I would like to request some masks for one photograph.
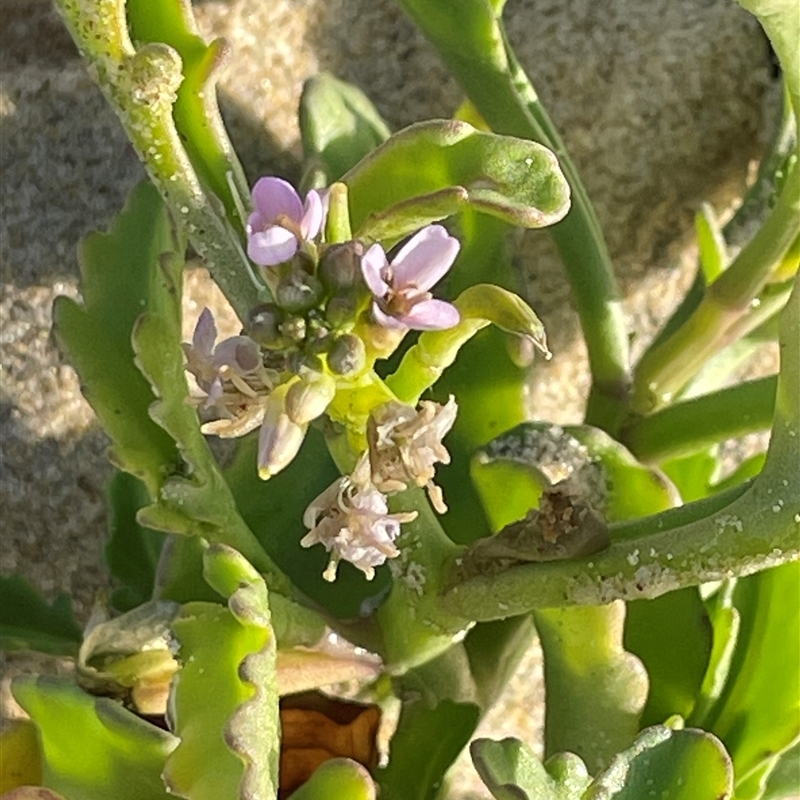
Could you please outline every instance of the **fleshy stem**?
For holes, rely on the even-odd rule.
[[[593,208],[564,145],[506,39],[500,19],[494,17],[491,5],[484,2],[432,3],[427,0],[401,0],[403,7],[438,50],[445,63],[454,74],[485,121],[495,132],[534,140],[552,149],[557,156],[572,189],[572,206],[565,219],[549,229],[564,263],[586,339],[593,382],[586,414],[589,423],[613,432],[619,421],[619,410],[631,386],[628,343],[618,289],[609,255]]]
[[[637,366],[633,399],[634,410],[643,413],[669,402],[697,373],[710,357],[731,342],[754,300],[770,280],[777,265],[785,272],[784,257],[800,234],[800,162],[796,162],[790,171],[774,209],[764,224],[725,272],[711,285],[695,310],[680,327],[644,356]],[[791,269],[797,272],[796,262]]]
[[[634,420],[621,431],[621,440],[641,461],[657,461],[688,454],[713,445],[720,441],[769,428],[772,421],[777,380],[776,375],[743,383],[667,407],[649,416]]]
[[[580,604],[604,604],[616,599],[652,598],[679,588],[750,573],[800,557],[800,438],[800,278],[796,278],[794,290],[781,317],[781,370],[776,391],[772,438],[763,471],[749,484],[739,485],[712,497],[655,515],[611,526],[612,545],[606,550],[587,558],[517,566],[491,576],[478,576],[452,583],[441,599],[445,609],[480,621],[513,616],[536,608]],[[451,560],[456,576],[457,557]]]

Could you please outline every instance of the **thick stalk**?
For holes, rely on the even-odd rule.
[[[643,357],[636,369],[633,400],[634,410],[643,413],[668,403],[698,372],[710,357],[731,342],[732,336],[748,313],[754,300],[770,280],[777,264],[784,270],[783,258],[800,234],[800,164],[796,163],[788,177],[774,209],[762,227],[725,272],[709,287],[699,305],[681,326]]]
[[[566,218],[549,229],[565,266],[586,340],[593,380],[586,421],[612,432],[618,423],[618,410],[631,387],[627,336],[613,267],[592,206],[563,144],[528,78],[520,67],[506,40],[499,20],[493,17],[488,4],[439,2],[433,4],[427,0],[400,0],[414,21],[432,42],[483,118],[495,132],[534,140],[551,148],[556,154],[572,190],[572,206]]]

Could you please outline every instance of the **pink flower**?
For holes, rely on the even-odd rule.
[[[332,556],[322,577],[329,581],[335,580],[338,562],[344,560],[351,562],[370,580],[374,577],[375,567],[400,554],[394,542],[400,533],[401,524],[416,519],[416,512],[390,514],[386,497],[371,483],[368,457],[365,453],[358,463],[352,475],[339,478],[310,504],[303,517],[304,523],[311,530],[301,541],[302,547],[310,547],[320,542]]]
[[[263,266],[273,266],[289,260],[294,256],[302,242],[314,239],[322,228],[325,215],[321,195],[315,190],[309,191],[303,204],[298,193],[288,182],[276,177],[265,177],[258,180],[252,190],[252,197],[255,210],[249,217],[246,228],[248,256],[257,264]]]
[[[460,321],[459,311],[450,303],[432,298],[429,291],[450,269],[460,249],[459,241],[448,234],[445,228],[439,225],[429,225],[418,232],[402,247],[390,264],[381,244],[374,244],[365,253],[361,261],[362,274],[374,298],[372,310],[375,321],[383,327],[397,329],[434,330],[453,328]]]

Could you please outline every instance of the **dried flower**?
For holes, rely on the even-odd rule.
[[[404,489],[408,483],[427,487],[429,497],[436,511],[444,514],[447,510],[440,487],[433,483],[436,463],[448,464],[451,457],[441,441],[453,426],[457,412],[455,398],[451,395],[444,406],[431,401],[422,401],[418,411],[411,407],[397,402],[386,403],[373,412],[368,423],[369,452],[373,484],[382,491],[396,491]]]
[[[361,261],[362,274],[374,298],[372,310],[375,321],[381,326],[396,329],[435,330],[454,327],[460,319],[458,310],[450,303],[432,298],[429,291],[450,269],[460,249],[459,241],[448,234],[445,228],[439,225],[429,225],[418,232],[402,247],[390,264],[381,244],[374,244],[365,253]]]
[[[298,193],[288,182],[276,177],[265,177],[258,180],[252,190],[252,197],[255,210],[249,217],[246,228],[248,242],[247,247],[248,256],[257,264],[264,266],[273,266],[289,260],[295,255],[301,243],[309,241],[318,235],[323,225],[325,213],[320,194],[314,190],[309,191],[303,204]]]
[[[368,454],[363,455],[351,476],[342,476],[309,505],[303,517],[304,523],[311,531],[301,540],[301,546],[308,548],[320,542],[332,556],[322,577],[329,581],[335,580],[338,562],[344,560],[351,562],[370,580],[374,577],[375,567],[384,563],[386,559],[395,557],[400,554],[394,543],[400,532],[400,525],[416,518],[416,512],[388,514],[387,498],[371,482]]]

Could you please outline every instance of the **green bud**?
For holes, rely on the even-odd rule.
[[[274,304],[262,304],[252,309],[249,314],[249,318],[245,330],[246,334],[260,345],[269,348],[281,347],[286,342],[281,332],[281,324],[285,316],[284,312]]]
[[[362,340],[354,334],[345,334],[337,339],[333,344],[328,354],[328,365],[334,373],[345,376],[360,372],[366,366],[366,349]]]
[[[361,258],[364,252],[364,244],[359,241],[350,241],[339,244],[335,244],[329,247],[321,258],[319,266],[319,275],[326,288],[333,293],[352,290],[361,280]]]
[[[328,302],[325,309],[325,317],[330,326],[335,329],[339,328],[348,323],[352,323],[355,318],[358,304],[357,300],[354,296],[348,295],[333,296]]]
[[[336,384],[334,379],[328,375],[311,373],[308,377],[304,376],[290,385],[286,398],[286,413],[293,422],[299,425],[304,425],[319,417],[325,410],[335,395],[336,389]]]
[[[288,339],[296,343],[302,342],[305,338],[306,332],[306,322],[304,318],[300,317],[289,317],[280,327],[281,333]]]
[[[309,274],[304,270],[294,269],[280,280],[275,290],[275,297],[278,304],[281,308],[291,313],[298,313],[309,310],[319,302],[323,290],[320,281],[314,276]]]

